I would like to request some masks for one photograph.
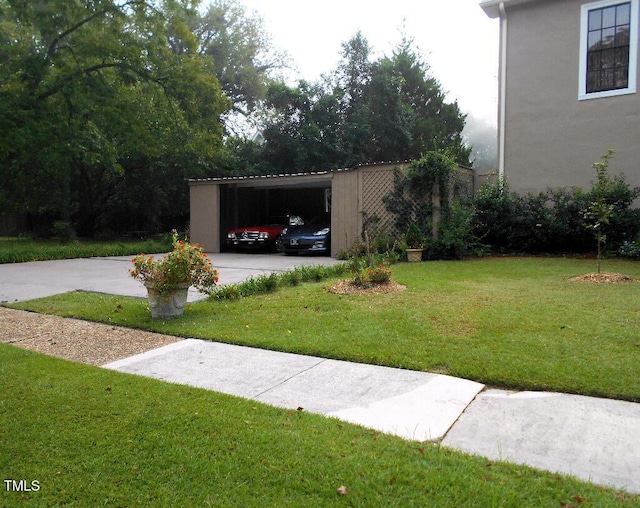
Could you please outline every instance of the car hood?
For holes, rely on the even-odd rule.
[[[287,226],[281,225],[263,225],[259,226],[249,226],[238,228],[233,229],[228,231],[228,233],[241,233],[246,231],[259,232],[266,232],[272,235],[276,235],[281,233],[281,231]]]
[[[312,234],[318,231],[325,229],[329,229],[329,225],[317,224],[304,224],[306,225],[292,226],[287,227],[287,230],[285,236],[304,234]]]

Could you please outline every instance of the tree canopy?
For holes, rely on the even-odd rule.
[[[428,74],[429,68],[414,49],[412,40],[405,37],[390,55],[371,62],[369,44],[360,32],[343,45],[342,59],[335,71],[322,82],[312,85],[302,81],[294,88],[279,83],[268,90],[266,104],[270,112],[264,131],[265,144],[264,151],[265,157],[275,171],[307,171],[351,166],[360,163],[417,159],[425,152],[436,150],[445,151],[461,164],[470,165],[469,157],[471,152],[462,139],[465,117],[456,103],[447,103],[442,89],[437,80]]]
[[[205,173],[215,150],[221,143],[222,130],[219,118],[229,107],[209,60],[198,55],[197,51],[171,52],[169,39],[195,51],[197,42],[185,24],[194,11],[190,1],[38,0],[0,0],[0,107],[4,113],[0,123],[0,207],[31,214],[37,219],[56,218],[75,223],[81,235],[91,235],[96,229],[122,224],[135,229],[153,229],[165,216],[184,212],[186,176]]]
[[[188,178],[227,174],[248,174],[324,170],[370,162],[416,159],[429,150],[444,150],[461,164],[469,164],[469,151],[460,137],[466,119],[455,103],[447,103],[441,87],[413,46],[413,41],[405,37],[390,55],[373,60],[367,40],[359,32],[342,46],[342,59],[333,73],[314,83],[302,81],[291,87],[275,76],[286,64],[285,56],[273,49],[259,16],[247,12],[238,0],[214,0],[199,11],[200,0],[0,0],[0,179],[0,213],[20,213],[30,218],[32,229],[48,229],[57,219],[71,224],[81,236],[90,236],[98,231],[165,230],[188,222]],[[263,142],[254,142],[241,136],[234,121],[245,117],[260,126]]]
[[[254,13],[247,12],[245,8],[235,0],[213,0],[203,14],[196,13],[189,20],[189,25],[198,42],[200,54],[211,57],[214,72],[222,88],[232,104],[231,112],[248,117],[265,98],[268,85],[274,82],[273,73],[287,65],[285,55],[273,49],[269,36],[264,29],[262,20]]]

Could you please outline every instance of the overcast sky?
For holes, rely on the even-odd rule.
[[[311,81],[317,80],[321,74],[334,70],[339,59],[341,43],[347,41],[360,29],[377,56],[381,54],[390,55],[393,48],[400,40],[403,23],[408,36],[414,38],[416,46],[430,66],[432,75],[439,80],[450,102],[457,99],[462,110],[484,121],[496,123],[498,48],[498,21],[487,17],[479,6],[479,0],[395,0],[382,2],[378,0],[325,0],[312,2],[304,0],[239,0],[250,11],[255,11],[263,18],[266,30],[270,33],[274,46],[289,53],[299,71],[299,77]]]

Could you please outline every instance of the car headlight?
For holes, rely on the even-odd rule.
[[[259,239],[269,239],[270,236],[268,232],[260,232],[259,235]]]
[[[235,233],[228,233],[227,237],[229,238],[227,239],[235,239],[236,237]]]
[[[329,228],[324,228],[320,230],[315,232],[314,235],[315,236],[322,236],[328,234],[330,230]]]

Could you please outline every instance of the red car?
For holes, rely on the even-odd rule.
[[[299,216],[291,215],[290,216],[276,217],[269,220],[267,224],[258,226],[252,226],[233,229],[228,232],[226,242],[227,247],[244,250],[262,250],[267,249],[276,250],[276,241],[286,227],[297,225],[302,225],[305,223]]]

